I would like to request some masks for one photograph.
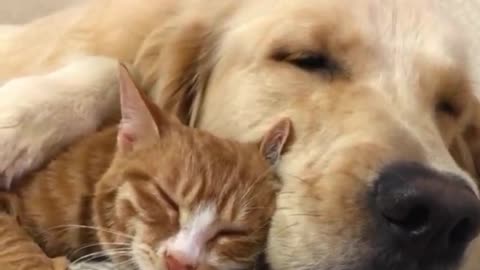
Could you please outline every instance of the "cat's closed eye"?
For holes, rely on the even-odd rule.
[[[142,181],[131,181],[124,188],[128,188],[128,192],[123,192],[123,197],[130,202],[139,218],[148,223],[165,223],[167,218],[173,224],[177,224],[179,215],[179,207],[175,200],[169,195],[165,189],[152,183],[147,180]]]
[[[168,214],[173,218],[177,218],[179,213],[179,207],[178,205],[172,197],[168,195],[168,194],[162,187],[158,186],[157,185],[157,190],[162,200],[166,203],[167,211],[169,212]]]
[[[232,227],[226,227],[222,228],[216,232],[216,234],[212,237],[211,242],[215,242],[222,239],[226,239],[239,238],[243,237],[248,236],[248,231],[245,229],[238,227],[230,226]]]
[[[224,229],[220,231],[217,234],[218,237],[229,237],[246,236],[247,234],[247,232],[243,230],[237,229]]]

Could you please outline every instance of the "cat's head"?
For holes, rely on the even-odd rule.
[[[95,212],[96,225],[104,228],[99,231],[99,238],[108,254],[117,262],[127,265],[131,264],[143,270],[244,269],[249,267],[265,245],[270,219],[275,209],[275,200],[281,184],[272,169],[278,161],[290,134],[291,124],[289,119],[282,119],[270,129],[259,143],[241,143],[219,138],[208,133],[181,125],[175,118],[164,113],[157,107],[151,104],[135,86],[125,68],[120,66],[121,104],[122,118],[117,137],[117,152],[110,168],[96,187]]]

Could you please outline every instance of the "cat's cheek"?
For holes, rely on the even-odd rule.
[[[138,221],[141,223],[137,225],[136,233],[132,245],[132,256],[134,260],[139,267],[139,269],[146,270],[162,270],[166,269],[165,266],[164,256],[166,244],[162,233],[158,234],[156,233],[163,230],[158,226],[147,225],[141,221]]]
[[[155,250],[151,246],[144,243],[143,240],[137,240],[145,237],[137,236],[132,244],[132,257],[138,269],[147,270],[164,270],[163,262],[157,257]]]
[[[150,247],[151,249],[156,250],[157,254],[161,250],[165,248],[166,239],[168,239],[175,234],[175,229],[165,226],[165,224],[158,223],[146,223],[143,221],[139,220],[136,226],[136,230],[135,239],[138,239],[138,243],[144,244]]]
[[[115,214],[117,222],[119,222],[129,220],[136,215],[136,210],[133,204],[128,200],[119,200],[116,202],[115,213]]]
[[[236,262],[228,259],[216,252],[210,252],[210,253],[207,257],[206,263],[208,264],[208,269],[224,270],[228,270],[247,269],[248,265]]]
[[[222,237],[217,239],[214,245],[210,246],[210,249],[206,257],[206,262],[212,269],[225,270],[241,269],[245,269],[246,265],[233,261],[227,256],[225,256],[224,252],[227,247],[236,249],[234,244],[227,238]]]
[[[207,261],[217,269],[226,270],[249,269],[254,264],[256,256],[263,248],[257,243],[261,243],[262,238],[259,235],[255,236],[249,233],[249,236],[221,237],[210,247],[209,253]]]
[[[121,200],[116,203],[114,226],[117,230],[122,232],[128,235],[135,235],[135,225],[137,222],[137,214],[135,208],[131,202],[127,200]],[[117,239],[118,242],[122,239]],[[127,240],[122,238],[123,241]]]
[[[145,211],[141,209],[137,209],[136,214],[137,215],[136,218],[137,220],[146,224],[151,224],[156,225],[154,224],[158,223],[157,219],[146,211]]]
[[[127,200],[122,200],[117,203],[117,219],[125,221],[138,222],[148,224],[154,224],[158,223],[159,216],[157,213],[149,211],[141,206],[138,202],[129,199]]]

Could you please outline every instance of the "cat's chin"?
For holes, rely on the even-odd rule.
[[[167,270],[165,263],[161,258],[157,256],[153,250],[145,248],[132,248],[132,257],[131,261],[135,262],[134,263],[133,268],[135,270]]]

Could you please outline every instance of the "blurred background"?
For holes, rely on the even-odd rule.
[[[32,19],[33,18],[43,15],[72,4],[84,0],[0,0],[0,24],[7,23],[23,23]]]

